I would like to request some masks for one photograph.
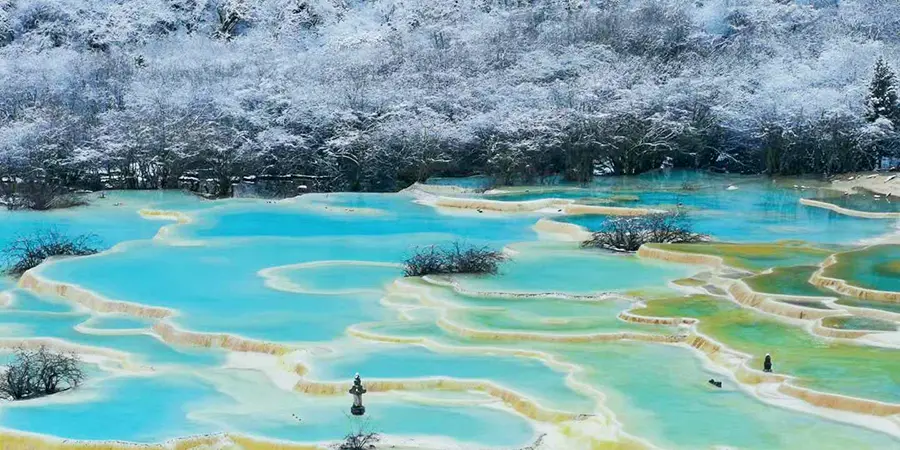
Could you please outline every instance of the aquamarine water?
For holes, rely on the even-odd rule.
[[[344,380],[359,372],[372,379],[413,379],[439,377],[470,381],[489,380],[503,380],[503,386],[543,402],[557,404],[561,407],[579,413],[592,413],[596,407],[596,400],[567,387],[562,373],[553,370],[540,360],[532,358],[519,358],[501,355],[434,352],[422,347],[392,344],[365,346],[350,353],[318,358],[311,361],[315,369],[310,373],[311,378],[321,380]]]
[[[278,276],[284,277],[288,282],[289,288],[301,291],[310,291],[326,293],[335,293],[372,290],[380,291],[403,275],[402,267],[388,263],[377,265],[365,262],[361,263],[353,261],[332,261],[317,265],[295,266],[276,272]]]
[[[584,363],[589,370],[585,377],[609,394],[609,406],[620,413],[627,428],[630,424],[642,434],[668,448],[709,448],[715,445],[726,447],[763,449],[772,448],[804,448],[812,443],[817,448],[839,449],[846,448],[890,448],[897,444],[892,439],[831,423],[803,414],[770,407],[748,397],[730,380],[724,380],[722,389],[712,387],[705,381],[711,378],[722,379],[721,375],[709,371],[687,350],[662,346],[625,343],[573,350],[567,357]],[[632,376],[624,377],[606,367],[627,367]]]
[[[440,393],[422,394],[412,397],[402,395],[370,394],[366,398],[367,412],[363,419],[350,419],[346,398],[300,395],[288,395],[273,385],[260,374],[252,371],[215,371],[203,376],[221,392],[227,393],[227,398],[215,398],[196,408],[193,415],[198,421],[216,424],[219,428],[238,433],[301,442],[330,441],[349,432],[367,429],[393,436],[405,436],[425,439],[429,436],[445,436],[469,448],[501,447],[507,448],[535,439],[535,431],[528,421],[498,409],[496,403],[483,396],[471,395],[456,402]]]
[[[3,426],[19,430],[78,440],[100,440],[117,439],[140,443],[151,443],[179,437],[218,431],[216,427],[191,420],[187,417],[191,407],[201,404],[210,397],[220,395],[208,384],[189,376],[178,375],[161,377],[111,377],[83,387],[79,395],[87,397],[75,402],[24,403],[5,407],[2,416]]]
[[[154,443],[191,435],[226,432],[254,439],[279,439],[303,443],[335,443],[359,424],[348,415],[350,380],[358,371],[365,381],[391,380],[411,388],[365,394],[369,425],[389,442],[454,442],[461,448],[523,448],[546,432],[564,440],[579,421],[557,423],[521,406],[524,400],[545,411],[603,416],[621,423],[624,432],[665,448],[685,449],[723,447],[766,449],[892,448],[900,444],[898,430],[873,419],[868,428],[798,410],[787,410],[760,399],[688,347],[646,341],[606,341],[604,336],[627,332],[663,341],[687,329],[625,321],[620,314],[661,296],[684,295],[673,282],[710,268],[592,250],[535,233],[531,227],[542,217],[597,228],[609,217],[536,212],[482,215],[429,206],[429,199],[407,194],[315,194],[282,201],[240,199],[208,202],[186,194],[166,192],[112,192],[88,206],[44,213],[4,212],[0,216],[0,240],[51,225],[66,233],[94,233],[111,252],[45,263],[33,271],[40,278],[89,290],[99,298],[168,309],[169,317],[139,317],[130,312],[101,313],[65,297],[39,295],[4,277],[0,286],[9,305],[0,310],[0,342],[7,348],[32,340],[83,353],[91,378],[78,389],[40,400],[0,403],[0,427],[76,440]],[[588,186],[535,186],[501,194],[461,194],[507,201],[560,197],[587,204],[685,208],[697,230],[719,241],[769,243],[789,239],[827,245],[814,252],[801,251],[798,242],[780,244],[778,258],[758,247],[742,247],[753,262],[743,269],[761,272],[772,266],[816,265],[831,252],[858,249],[858,241],[895,232],[897,221],[857,218],[799,204],[799,198],[827,198],[819,182],[675,172],[630,178],[602,178]],[[802,386],[891,402],[897,401],[891,369],[895,350],[861,346],[856,353],[845,353],[848,346],[819,346],[814,353],[830,364],[801,363],[806,343],[819,343],[799,324],[778,322],[721,298],[740,314],[676,308],[677,316],[697,316],[711,337],[758,357],[763,348],[778,348],[777,336],[786,336],[777,368],[798,377]],[[509,257],[496,275],[402,280],[401,262],[418,249],[456,241],[505,250]],[[893,289],[892,248],[862,254],[864,264],[844,273],[861,284]],[[800,267],[799,275],[757,276],[767,292],[781,295],[820,290],[802,284],[811,267]],[[275,354],[224,350],[221,335],[281,345]],[[497,386],[514,394],[509,399],[451,388],[453,380]],[[313,385],[346,384],[337,395],[305,394],[293,389],[297,382]],[[177,211],[190,223],[140,216],[139,210]],[[157,335],[160,324],[194,333],[195,341]],[[433,181],[480,190],[487,186],[483,179]],[[448,380],[444,389],[418,391],[415,383],[433,379]],[[851,201],[862,210],[881,210],[856,196]],[[559,448],[591,448],[586,441],[573,440]],[[770,334],[753,335],[755,322],[770,328]],[[725,380],[722,390],[707,385],[709,377]],[[869,305],[865,299],[840,298],[852,305]]]
[[[528,292],[557,292],[573,294],[584,294],[620,291],[665,285],[668,280],[685,277],[692,272],[691,267],[668,263],[642,260],[632,255],[620,255],[589,249],[581,249],[575,244],[532,245],[513,247],[519,253],[504,266],[502,272],[495,276],[466,276],[457,278],[461,287],[468,290],[481,291]],[[547,264],[548,257],[553,259],[554,264]]]
[[[817,243],[834,244],[852,242],[885,234],[896,229],[896,219],[871,219],[864,221],[828,210],[800,205],[799,200],[809,195],[802,191],[759,182],[742,184],[735,190],[719,187],[687,192],[653,192],[640,195],[640,201],[615,206],[653,207],[667,208],[680,207],[684,209],[695,230],[723,241],[742,242],[769,242],[777,240],[799,239]],[[600,215],[577,215],[561,218],[560,220],[583,226],[591,230],[598,230],[609,217]]]
[[[94,334],[78,331],[76,327],[90,319],[91,315],[75,312],[65,313],[32,312],[20,311],[1,311],[0,316],[0,338],[6,339],[19,338],[53,338],[92,348],[111,350],[126,353],[136,363],[149,366],[155,366],[172,364],[197,366],[218,365],[224,361],[224,356],[221,352],[203,351],[191,347],[167,345],[151,334],[138,332],[134,333],[110,335],[106,334]]]

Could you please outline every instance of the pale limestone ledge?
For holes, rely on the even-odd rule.
[[[144,318],[160,319],[172,316],[175,312],[166,308],[147,306],[129,302],[108,299],[96,293],[77,285],[57,282],[46,279],[38,274],[39,267],[23,273],[18,283],[19,287],[30,290],[41,295],[55,295],[74,302],[91,310],[103,313],[121,313]]]
[[[828,303],[831,307],[842,309],[856,316],[891,321],[896,322],[900,322],[900,313],[898,313],[871,308],[854,306],[843,304],[837,304],[835,299],[834,301]]]
[[[488,211],[509,213],[532,212],[550,208],[562,209],[574,201],[572,200],[551,198],[527,201],[503,201],[475,198],[453,197],[437,197],[430,202],[437,207]]]
[[[654,209],[587,205],[574,204],[574,200],[568,199],[551,198],[525,201],[504,201],[476,198],[452,197],[437,196],[439,197],[420,199],[422,203],[429,204],[435,207],[487,211],[503,213],[544,212],[553,212],[567,214],[598,214],[614,216],[638,216],[663,211]]]
[[[801,320],[816,320],[824,317],[846,313],[844,305],[834,305],[833,307],[841,309],[825,310],[784,303],[777,300],[827,301],[833,305],[834,298],[826,297],[822,298],[761,293],[754,291],[742,280],[729,280],[726,291],[737,303],[772,315]],[[727,267],[720,256],[686,253],[661,249],[645,245],[639,249],[638,255],[642,257],[673,262],[710,266],[716,268],[722,268]],[[869,316],[878,316],[878,312],[869,312]]]
[[[825,337],[837,339],[849,339],[854,340],[870,334],[877,334],[884,333],[883,331],[869,330],[846,330],[833,328],[824,326],[821,319],[815,321],[811,330],[814,334]]]
[[[573,224],[560,222],[545,218],[540,218],[532,227],[533,230],[539,233],[561,238],[566,241],[582,242],[590,239],[593,234],[583,227]]]
[[[853,210],[835,205],[827,202],[803,198],[798,201],[803,205],[830,210],[837,213],[849,216],[874,219],[895,219],[900,218],[900,212],[874,212]]]
[[[506,201],[481,198],[451,197],[446,195],[462,195],[476,193],[476,190],[454,186],[445,186],[425,185],[417,183],[400,192],[407,193],[417,198],[421,203],[439,207],[488,211],[497,212],[533,212],[537,211],[558,212],[568,214],[598,214],[616,216],[634,216],[660,212],[665,212],[659,209],[588,205],[577,204],[571,199],[551,198],[523,201]]]
[[[846,340],[877,347],[896,349],[900,348],[900,331],[876,330],[852,330],[840,329],[829,327],[823,325],[822,318],[814,322],[810,330],[813,334],[832,339]],[[846,314],[845,317],[853,317],[853,314]]]
[[[564,208],[564,212],[571,215],[590,214],[616,216],[640,216],[650,214],[666,212],[664,210],[647,208],[614,207],[612,206],[585,205],[577,204],[570,204]]]
[[[327,198],[329,194],[314,193],[316,194],[305,194],[289,198],[274,201],[275,205],[291,206],[291,207],[316,213],[334,215],[377,216],[383,216],[391,214],[388,211],[376,208],[362,207],[350,207],[331,204],[327,200],[321,201],[316,201],[319,199]]]
[[[642,258],[655,259],[665,261],[688,264],[703,265],[715,268],[722,268],[726,267],[721,257],[712,255],[686,253],[662,249],[646,245],[642,245],[638,250],[637,255]]]
[[[175,231],[179,226],[193,223],[194,219],[189,215],[185,213],[177,211],[142,209],[137,212],[144,218],[151,220],[161,220],[174,221],[175,223],[165,225],[161,227],[153,237],[154,240],[159,240],[170,241],[177,244],[186,245],[199,245],[199,242],[180,240],[175,237]]]
[[[771,314],[794,319],[807,320],[815,320],[830,316],[846,314],[841,310],[829,310],[805,307],[797,305],[784,303],[776,300],[822,301],[831,299],[825,298],[784,295],[761,293],[754,291],[742,280],[734,280],[726,290],[737,303]]]
[[[618,318],[624,321],[635,323],[654,325],[667,325],[671,326],[688,325],[692,325],[699,322],[697,319],[685,317],[659,317],[645,316],[632,313],[629,311],[623,311],[618,314]]]
[[[76,441],[56,438],[47,436],[6,431],[0,433],[0,448],[12,450],[34,450],[38,449],[55,450],[328,450],[336,448],[336,443],[308,444],[301,444],[228,433],[215,434],[180,438],[156,444],[142,444],[118,441]],[[418,438],[406,438],[390,436],[383,436],[378,446],[397,450],[463,450],[467,447],[448,439]],[[616,443],[602,447],[611,450],[626,450],[650,448],[646,446],[632,446]],[[541,446],[539,441],[546,441],[547,434],[542,434],[543,438],[538,440],[532,448],[539,450],[561,447]]]
[[[336,448],[334,444],[297,444],[283,441],[271,440],[228,433],[180,438],[157,444],[141,444],[116,441],[108,441],[92,442],[67,440],[46,436],[5,431],[0,433],[0,448],[7,450],[184,450],[327,450]],[[596,438],[597,430],[582,421],[577,421],[560,428],[560,432],[543,434],[530,448],[537,450],[546,450],[564,448],[601,448],[607,450],[633,450],[654,448],[634,440],[619,442],[609,442]],[[467,450],[466,446],[444,439],[401,438],[390,436],[383,436],[379,446],[396,450]],[[585,444],[577,443],[575,447],[571,446],[575,439],[584,436]],[[565,439],[565,447],[554,444],[560,440],[557,435]]]
[[[490,381],[472,380],[461,380],[443,377],[436,377],[424,379],[405,379],[389,380],[367,379],[365,383],[366,389],[371,393],[394,391],[455,391],[462,392],[471,391],[482,392],[501,401],[506,405],[524,416],[541,422],[556,423],[577,419],[578,415],[573,413],[545,408],[523,395],[514,391],[500,387]],[[302,380],[297,383],[294,390],[305,394],[329,396],[342,396],[347,394],[347,382],[321,382]]]
[[[494,291],[477,291],[465,289],[459,285],[458,281],[452,279],[445,276],[441,276],[425,275],[419,279],[429,284],[437,286],[448,287],[458,294],[469,297],[477,297],[507,299],[538,298],[553,298],[574,301],[585,301],[589,302],[600,301],[616,298],[627,298],[626,296],[613,293],[604,292],[592,294],[577,294],[561,292],[516,292]],[[397,288],[410,288],[410,285],[400,280],[396,280],[393,285]]]
[[[72,301],[94,311],[105,313],[120,313],[154,319],[164,319],[175,315],[171,309],[146,306],[128,302],[109,300],[89,290],[74,285],[52,282],[41,277],[32,270],[24,273],[19,282],[20,286],[41,294],[57,295]],[[290,347],[280,344],[254,340],[223,333],[199,333],[180,330],[168,323],[158,322],[150,329],[166,343],[212,348],[218,348],[242,352],[254,352],[278,355],[290,352]]]
[[[796,386],[789,383],[784,383],[778,388],[781,392],[804,401],[818,407],[884,417],[893,416],[900,414],[900,404],[887,403],[874,400],[864,399],[836,394],[828,394]]]
[[[811,334],[832,339],[855,340],[863,341],[863,337],[870,338],[864,341],[873,345],[892,348],[900,346],[887,332],[875,330],[841,330],[823,326],[822,319],[833,316],[842,316],[853,315],[851,311],[843,305],[836,304],[836,298],[830,297],[813,297],[782,295],[761,293],[754,291],[741,280],[729,281],[727,292],[735,302],[747,307],[769,314],[789,319],[800,320],[810,323],[806,328]],[[807,301],[819,301],[834,309],[827,310],[806,307],[782,302],[786,300]],[[867,310],[870,317],[881,318],[877,310]],[[873,335],[886,335],[877,337]],[[863,308],[852,308],[858,310]]]
[[[496,331],[475,329],[462,326],[444,318],[440,318],[437,322],[438,327],[444,330],[460,336],[491,341],[525,341],[559,343],[575,343],[608,342],[624,340],[631,340],[647,342],[670,343],[683,342],[685,338],[681,336],[628,332],[596,333],[588,334],[560,334],[519,331]]]
[[[7,450],[35,450],[39,449],[50,450],[261,450],[265,449],[280,450],[326,450],[329,446],[295,444],[278,441],[267,441],[256,438],[227,433],[196,436],[180,438],[156,444],[141,444],[118,441],[77,441],[27,433],[20,433],[13,431],[0,431],[0,448]]]
[[[268,354],[277,356],[286,354],[293,350],[290,346],[281,344],[250,339],[223,333],[207,333],[193,332],[181,330],[170,324],[159,322],[151,328],[165,343],[211,348],[218,348],[240,352],[250,352]]]
[[[366,288],[350,289],[336,289],[332,290],[320,289],[309,289],[289,279],[285,274],[286,272],[299,271],[318,267],[341,266],[352,266],[375,267],[402,269],[404,265],[397,263],[355,260],[320,260],[265,268],[258,271],[257,275],[263,278],[265,286],[277,290],[295,293],[323,295],[344,295],[371,292],[381,292],[381,289]]]
[[[829,267],[837,263],[839,254],[829,256],[821,265],[819,269],[813,273],[810,279],[810,283],[820,287],[833,290],[841,294],[866,300],[900,303],[900,292],[884,291],[863,288],[851,285],[845,280],[834,278],[824,276],[824,271]]]
[[[144,218],[154,220],[169,220],[174,221],[180,224],[187,224],[192,222],[194,220],[187,214],[182,212],[176,211],[145,209],[141,209],[137,212]]]
[[[95,319],[99,319],[101,316],[92,315],[87,319],[75,325],[73,329],[78,332],[83,334],[90,335],[118,336],[140,334],[149,331],[150,325],[141,327],[127,328],[116,328],[112,329],[98,328],[94,328],[91,324]]]
[[[410,194],[417,197],[426,196],[449,195],[453,195],[472,194],[477,193],[475,189],[451,185],[431,185],[417,182],[399,192]]]

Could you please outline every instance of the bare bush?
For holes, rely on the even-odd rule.
[[[604,223],[600,231],[594,233],[589,240],[582,242],[582,247],[589,247],[602,248],[619,252],[635,252],[645,243],[687,243],[703,241],[707,236],[692,232],[690,222],[682,210],[668,212],[656,213],[643,216],[621,218],[610,220]]]
[[[2,256],[6,264],[4,271],[8,274],[17,276],[38,265],[49,257],[58,256],[82,256],[99,252],[95,245],[96,237],[92,235],[80,235],[72,237],[61,233],[53,228],[43,230],[39,230],[29,235],[18,236],[2,249]]]
[[[346,435],[339,448],[341,450],[370,450],[376,448],[375,444],[380,440],[380,436],[376,433],[366,432],[360,432],[356,433],[351,433]]]
[[[408,277],[417,276],[421,276],[429,274],[444,273],[445,269],[445,261],[442,250],[435,246],[428,246],[430,247],[416,249],[415,253],[404,261],[404,275]]]
[[[368,420],[365,420],[355,426],[353,431],[347,433],[342,442],[337,445],[338,450],[372,450],[376,448],[375,444],[381,440],[380,434],[372,431]]]
[[[70,192],[64,187],[58,184],[39,181],[4,185],[0,193],[0,199],[8,210],[19,210],[23,209],[44,211],[42,210],[58,209],[86,205],[87,203],[82,196]]]
[[[23,348],[17,348],[9,365],[0,375],[0,397],[10,400],[24,400],[41,397],[73,389],[84,381],[85,375],[81,367],[81,359],[75,354],[63,354],[50,351],[44,345],[36,350],[30,350]]]
[[[501,251],[497,251],[487,247],[473,247],[456,242],[447,247],[433,246],[417,249],[405,262],[404,275],[408,277],[436,274],[496,274],[499,264],[507,258]]]

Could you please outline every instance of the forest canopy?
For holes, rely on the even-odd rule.
[[[891,0],[273,0],[0,0],[0,173],[6,181],[35,181],[81,188],[169,188],[212,179],[217,195],[230,195],[232,182],[241,178],[301,176],[312,190],[392,191],[434,175],[488,174],[503,184],[533,182],[552,175],[583,182],[600,173],[633,174],[667,165],[770,174],[831,173],[875,168],[883,156],[897,155],[896,126],[900,126],[894,70],[900,68],[900,2]]]

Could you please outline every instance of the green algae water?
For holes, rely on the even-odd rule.
[[[851,285],[873,290],[884,291],[900,291],[900,245],[877,245],[860,250],[847,252],[837,256],[837,262],[825,270],[823,275],[844,280]]]
[[[683,172],[659,173],[630,178],[601,178],[589,185],[524,187],[479,193],[491,181],[482,178],[433,180],[425,187],[394,194],[311,194],[280,201],[242,199],[207,201],[176,192],[112,192],[90,196],[88,206],[53,212],[3,212],[0,216],[0,241],[50,226],[69,234],[94,233],[105,251],[93,256],[47,261],[18,280],[5,277],[0,285],[0,348],[8,365],[15,347],[45,345],[54,350],[80,354],[90,377],[76,389],[40,399],[0,403],[0,449],[18,434],[110,446],[155,443],[209,435],[212,448],[275,448],[286,443],[328,447],[363,427],[382,436],[377,448],[581,449],[624,448],[882,449],[900,447],[900,426],[890,416],[900,413],[900,344],[896,303],[838,293],[809,281],[833,254],[837,260],[823,274],[859,288],[897,292],[896,220],[853,217],[801,204],[800,198],[826,199],[862,211],[894,211],[882,198],[867,194],[844,198],[819,185],[801,188],[792,181]],[[576,204],[642,208],[682,207],[709,243],[648,245],[680,257],[622,254],[583,248],[566,236],[534,231],[539,218],[597,229],[615,216],[566,214],[559,208],[503,213],[434,206],[441,194],[510,203],[554,198]],[[503,250],[507,257],[496,274],[403,278],[403,261],[417,250],[457,242]],[[766,353],[773,355],[775,374],[817,395],[855,397],[857,404],[817,403],[779,388],[784,379],[755,381],[737,376],[735,361],[757,372]],[[858,337],[841,339],[815,334],[814,319],[792,317],[778,308],[731,294],[737,279],[771,304],[820,310],[822,328]],[[350,416],[350,387],[357,372],[366,388],[364,418]],[[721,344],[720,354],[692,344],[701,336]],[[721,267],[691,263],[691,256],[721,257]]]
[[[754,291],[758,292],[785,295],[816,297],[835,296],[835,292],[820,288],[810,283],[810,279],[815,271],[819,269],[818,266],[787,266],[773,269],[768,273],[748,277],[744,280]]]
[[[648,307],[635,311],[640,314],[665,317],[692,317],[700,320],[698,331],[715,338],[730,348],[755,356],[751,364],[762,368],[762,356],[768,353],[773,354],[779,365],[779,372],[797,376],[801,383],[831,392],[897,402],[900,398],[900,351],[896,350],[848,344],[814,336],[799,328],[791,326],[771,317],[755,313],[725,300],[703,296],[686,297],[651,301]],[[841,377],[833,377],[834,373],[840,373]]]

